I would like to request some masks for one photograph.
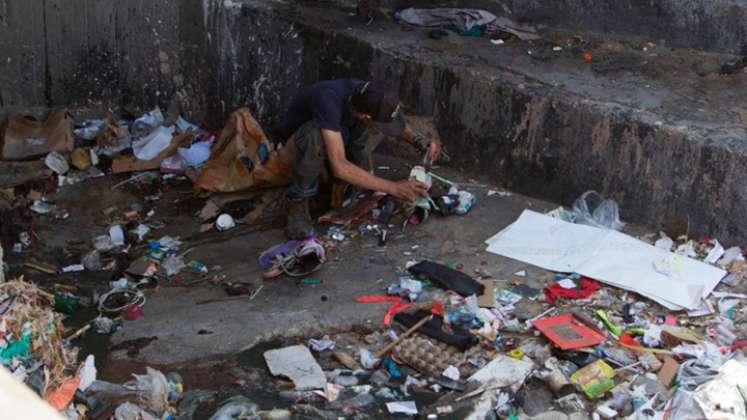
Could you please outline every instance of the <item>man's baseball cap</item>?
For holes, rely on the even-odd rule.
[[[386,135],[393,136],[397,136],[401,135],[405,128],[405,122],[401,112],[401,107],[399,95],[396,91],[385,84],[377,81],[365,82],[357,94],[353,96],[353,105],[357,111],[371,115],[374,127]]]

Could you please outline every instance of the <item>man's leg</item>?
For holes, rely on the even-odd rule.
[[[303,239],[315,235],[309,211],[309,199],[317,194],[320,173],[323,169],[326,158],[324,144],[320,131],[312,121],[300,127],[291,138],[287,147],[297,147],[298,153],[293,169],[293,180],[287,192],[288,204],[287,224],[285,231],[286,236],[291,239]]]
[[[349,161],[366,170],[371,170],[369,163],[373,153],[382,141],[385,136],[373,128],[368,128],[361,124],[357,124],[351,131],[350,141],[346,146],[346,155]]]

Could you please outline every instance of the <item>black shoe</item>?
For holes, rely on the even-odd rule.
[[[316,235],[312,222],[309,209],[309,198],[287,198],[286,206],[287,216],[287,222],[285,230],[285,235],[290,239],[305,239]]]

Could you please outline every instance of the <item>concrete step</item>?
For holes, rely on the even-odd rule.
[[[369,3],[378,3],[382,8],[395,10],[406,7],[420,7],[424,8],[447,7],[482,8],[498,16],[506,16],[519,20],[524,20],[553,29],[578,33],[588,33],[621,40],[643,43],[652,42],[668,47],[687,48],[744,55],[743,49],[747,43],[747,2],[740,0],[573,0],[436,0],[377,0]],[[356,0],[341,0],[351,6]]]

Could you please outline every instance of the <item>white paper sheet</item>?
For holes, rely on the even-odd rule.
[[[620,232],[570,223],[526,209],[514,223],[486,241],[488,251],[557,272],[574,272],[623,289],[633,291],[656,301],[666,308],[674,310],[698,308],[702,298],[706,297],[726,274],[723,270],[683,256],[652,246]]]

